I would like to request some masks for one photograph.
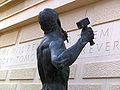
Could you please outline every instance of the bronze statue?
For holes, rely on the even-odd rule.
[[[71,47],[67,49],[64,43],[65,40],[69,41],[68,40],[67,32],[62,29],[58,14],[52,9],[47,8],[45,9],[39,13],[39,22],[41,26],[41,28],[44,32],[45,36],[44,36],[42,41],[38,48],[37,49],[37,57],[38,63],[37,61],[39,74],[43,87],[42,86],[42,90],[67,90],[68,86],[69,73],[70,71],[69,66],[73,64],[76,60],[82,50],[86,44],[92,40],[93,40],[94,36],[93,31],[90,29],[84,28],[87,30],[82,30],[81,36],[75,44]]]

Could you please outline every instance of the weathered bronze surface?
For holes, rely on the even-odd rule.
[[[76,60],[82,50],[86,44],[92,40],[93,40],[94,36],[92,29],[87,28],[83,28],[82,33],[81,31],[81,36],[75,44],[71,47],[67,49],[64,43],[65,40],[69,41],[68,40],[67,32],[62,29],[58,14],[52,9],[47,8],[40,12],[39,15],[39,22],[41,26],[41,28],[44,32],[44,36],[45,35],[42,41],[37,49],[37,53],[38,67],[39,74],[42,84],[43,85],[42,90],[67,90],[68,86],[69,73],[70,71],[69,66],[73,64]]]

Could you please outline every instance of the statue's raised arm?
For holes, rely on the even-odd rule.
[[[88,42],[92,40],[94,35],[93,36],[93,32],[92,30],[88,28],[89,29],[87,29],[83,32],[82,33],[81,38],[78,39],[78,40],[74,45],[67,49],[63,48],[65,47],[63,40],[58,40],[52,41],[50,44],[50,48],[49,46],[51,53],[51,60],[53,64],[54,65],[58,68],[62,68],[67,67],[73,64],[77,58],[84,47]]]

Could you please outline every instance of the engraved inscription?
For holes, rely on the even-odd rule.
[[[16,46],[13,46],[5,48],[1,48],[0,51],[0,55],[1,67],[11,66],[12,64],[12,66],[16,65],[31,64],[36,63],[37,59],[36,61],[36,50],[40,42],[40,40],[31,42],[28,43],[20,44]]]

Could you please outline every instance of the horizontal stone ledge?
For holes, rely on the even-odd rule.
[[[36,70],[36,68],[28,68],[26,69],[14,69],[9,71],[10,76],[9,77],[10,80],[30,80],[34,79],[35,74]]]
[[[73,84],[69,84],[68,89],[69,90],[101,90],[102,85],[100,84],[95,84],[97,83],[91,84],[92,83],[88,84],[83,83],[77,84],[79,83],[75,83]],[[42,84],[38,83],[24,83],[19,85],[19,90],[40,90],[42,88]]]
[[[69,89],[67,90],[102,90],[102,85],[101,84],[97,84],[95,83],[93,84],[89,83],[91,84],[82,83],[78,84],[80,83],[75,83],[73,84],[69,84],[69,88],[68,86]]]
[[[19,90],[40,90],[42,88],[42,84],[38,83],[24,83],[19,86]]]
[[[83,79],[97,79],[112,78],[120,78],[120,60],[116,60],[118,61],[108,61],[104,62],[106,61],[102,62],[95,62],[91,63],[93,62],[89,63],[86,63],[84,66],[83,75]]]

